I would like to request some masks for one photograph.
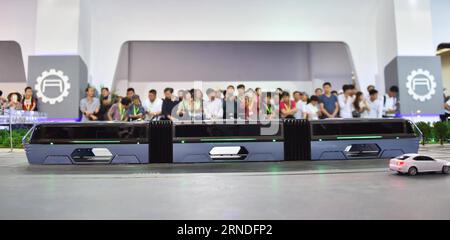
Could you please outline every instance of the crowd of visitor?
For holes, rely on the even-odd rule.
[[[387,95],[382,98],[378,97],[378,92],[372,85],[368,88],[366,94],[360,92],[352,85],[344,85],[341,93],[332,89],[331,83],[325,83],[322,88],[315,89],[314,95],[310,97],[307,93],[298,91],[290,92],[279,88],[272,92],[263,92],[261,88],[247,89],[245,85],[229,86],[223,91],[208,88],[204,94],[200,89],[180,90],[174,96],[174,88],[168,88],[164,90],[163,96],[159,97],[157,91],[153,89],[148,92],[148,96],[142,99],[136,94],[133,88],[127,89],[126,96],[112,96],[107,88],[102,88],[99,99],[94,97],[95,88],[90,87],[86,89],[86,97],[80,101],[80,110],[83,114],[82,121],[126,121],[179,120],[212,120],[235,119],[249,120],[294,119],[306,119],[311,120],[337,118],[372,118],[395,117],[398,107],[398,87],[392,87]]]
[[[133,88],[127,89],[126,96],[114,96],[108,88],[102,88],[98,97],[96,97],[96,89],[89,86],[86,90],[86,97],[80,101],[80,109],[82,116],[81,121],[126,121],[179,120],[210,120],[233,119],[253,120],[290,119],[306,119],[311,120],[341,118],[388,118],[397,117],[399,106],[398,96],[399,88],[393,85],[385,96],[380,96],[374,86],[368,86],[366,93],[356,90],[355,85],[344,85],[340,91],[334,90],[332,84],[327,82],[323,84],[322,88],[318,88],[314,91],[314,95],[310,96],[305,92],[297,91],[291,92],[279,88],[272,92],[263,92],[261,88],[247,89],[243,84],[236,86],[229,85],[225,91],[209,89],[204,93],[199,89],[179,90],[175,96],[173,88],[166,88],[162,96],[158,96],[158,92],[153,89],[148,92],[148,96],[142,99],[138,96]],[[38,100],[34,95],[31,87],[26,87],[23,94],[14,92],[5,97],[0,89],[0,110],[10,109],[28,111],[38,111]],[[450,117],[450,99],[446,99],[445,110],[445,118]]]
[[[31,87],[26,87],[23,94],[16,92],[11,93],[6,97],[3,96],[3,93],[0,89],[0,111],[3,112],[3,110],[8,109],[20,110],[29,111],[38,111],[38,102],[36,97],[34,96],[33,91]]]

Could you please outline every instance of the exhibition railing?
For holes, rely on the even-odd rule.
[[[8,109],[0,110],[0,128],[9,129],[10,147],[11,153],[13,150],[13,127],[19,125],[19,126],[32,125],[38,123],[47,121],[47,114],[42,112],[28,111]]]

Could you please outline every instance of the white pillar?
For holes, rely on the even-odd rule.
[[[397,52],[399,56],[436,56],[436,50],[433,43],[432,18],[431,13],[431,5],[430,0],[394,0],[395,12],[395,22],[397,34]]]
[[[78,55],[79,45],[80,11],[80,0],[38,0],[37,5],[36,31],[35,50],[35,55]]]
[[[376,32],[378,67],[377,86],[382,92],[385,88],[384,69],[389,62],[397,56],[433,56],[437,53],[433,42],[431,5],[430,0],[379,0],[376,21]]]

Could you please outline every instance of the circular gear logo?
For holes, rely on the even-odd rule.
[[[428,100],[431,100],[432,96],[436,94],[437,83],[435,82],[435,78],[429,71],[421,69],[416,69],[418,70],[413,70],[407,78],[407,82],[406,86],[408,90],[408,94],[413,97],[413,99],[417,101],[424,102]]]
[[[48,103],[52,105],[63,102],[64,98],[69,97],[69,90],[71,86],[69,82],[69,77],[65,76],[63,71],[58,71],[54,69],[50,69],[49,71],[45,71],[37,78],[37,82],[35,86],[37,97],[41,99],[43,103]]]

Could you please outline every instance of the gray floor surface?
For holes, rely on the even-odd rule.
[[[278,219],[450,219],[450,176],[439,174],[426,174],[415,177],[400,176],[389,172],[387,168],[387,160],[261,163],[161,165],[127,166],[28,166],[24,152],[19,150],[12,154],[0,149],[0,219]],[[430,146],[420,149],[422,153],[450,161],[450,146]]]

